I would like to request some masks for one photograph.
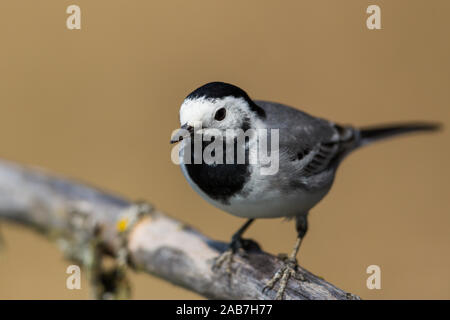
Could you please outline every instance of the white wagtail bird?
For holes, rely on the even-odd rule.
[[[413,123],[389,125],[361,128],[340,125],[308,114],[288,106],[272,102],[252,100],[245,91],[233,85],[221,82],[214,82],[203,85],[188,95],[182,104],[180,110],[180,119],[181,129],[172,136],[171,143],[180,142],[180,162],[183,174],[195,191],[213,205],[231,214],[248,219],[244,225],[234,234],[228,250],[216,260],[216,267],[227,261],[229,270],[233,254],[243,246],[242,235],[254,220],[260,218],[276,218],[280,217],[295,218],[297,237],[292,253],[285,259],[283,266],[266,285],[265,289],[272,289],[276,283],[280,282],[276,298],[281,299],[290,277],[302,278],[297,273],[297,253],[308,228],[307,217],[309,212],[330,190],[338,167],[342,159],[352,151],[375,141],[410,132],[436,130],[440,126],[429,123]],[[232,159],[236,160],[236,148],[237,140],[233,133],[255,129],[278,130],[278,170],[272,174],[263,174],[261,170],[262,164],[258,161],[251,163],[248,159],[244,162],[228,161],[212,163],[190,161],[183,151],[194,143],[196,134],[204,135],[206,131],[202,129],[214,129],[231,135],[233,139],[224,140],[226,146],[223,157],[233,149]],[[248,147],[258,135],[250,135],[243,146],[248,157]],[[205,150],[215,139],[206,139],[201,141],[201,151]],[[228,149],[228,144],[232,144],[232,148]]]

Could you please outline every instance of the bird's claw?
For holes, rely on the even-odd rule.
[[[225,270],[227,274],[231,276],[232,273],[231,266],[234,260],[234,255],[239,255],[240,257],[247,258],[248,256],[248,251],[261,251],[260,246],[254,241],[249,239],[245,239],[236,237],[232,239],[231,243],[229,244],[228,249],[215,259],[212,268],[214,271],[220,269],[225,264]]]
[[[263,293],[274,288],[275,284],[280,280],[280,285],[276,296],[276,300],[282,300],[283,298],[284,294],[288,281],[291,277],[301,281],[306,281],[302,274],[297,272],[297,267],[298,265],[296,259],[283,259],[284,264],[266,284],[263,289]]]
[[[217,270],[221,268],[223,264],[224,266],[225,264],[225,270],[226,274],[231,275],[231,264],[232,266],[234,251],[230,248],[229,248],[218,257],[215,260],[212,267],[213,270]]]
[[[227,275],[231,276],[232,272],[231,267],[234,260],[234,257],[236,254],[244,258],[248,257],[247,253],[243,247],[236,248],[231,246],[228,249],[215,259],[212,268],[214,271],[218,270],[223,266],[225,266],[225,271]]]

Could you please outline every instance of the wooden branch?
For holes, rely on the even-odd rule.
[[[0,218],[32,227],[60,241],[73,258],[86,261],[86,245],[96,239],[96,243],[101,244],[102,250],[118,257],[127,257],[129,265],[186,288],[209,298],[220,299],[273,299],[276,294],[273,290],[262,292],[265,283],[281,265],[280,259],[257,249],[250,251],[246,257],[237,256],[232,265],[233,274],[230,278],[221,270],[213,272],[211,267],[214,260],[226,248],[226,244],[209,238],[181,222],[174,219],[159,211],[141,205],[137,205],[121,197],[59,177],[51,175],[40,169],[31,169],[4,161],[0,161]],[[307,281],[290,280],[285,295],[285,299],[358,299],[358,297],[344,291],[303,269],[298,268]]]

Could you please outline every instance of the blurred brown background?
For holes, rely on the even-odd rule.
[[[240,85],[254,98],[273,100],[297,106],[312,114],[343,123],[364,125],[405,120],[440,120],[448,127],[440,134],[405,137],[371,146],[355,153],[343,163],[332,191],[310,214],[310,230],[300,251],[299,260],[303,266],[338,286],[368,299],[417,298],[450,299],[450,166],[450,82],[449,1],[366,1],[362,0],[330,1],[135,1],[98,0],[62,1],[9,0],[0,2],[0,157],[26,164],[36,165],[120,193],[133,199],[147,199],[163,210],[193,225],[214,238],[227,240],[243,221],[211,207],[192,191],[179,170],[170,160],[169,134],[178,126],[178,108],[186,94],[206,82],[220,80]],[[88,298],[87,282],[80,291],[65,289],[67,263],[55,245],[30,231],[14,225],[2,223],[0,227],[6,241],[6,249],[0,252],[0,298],[65,298]],[[295,238],[294,223],[281,220],[258,221],[247,234],[260,242],[265,250],[275,253],[289,251]],[[195,294],[144,274],[132,275],[135,299],[200,298]],[[66,7],[71,4],[79,4],[82,11],[82,30],[69,31],[66,27]],[[381,6],[382,30],[369,31],[366,27],[366,8],[373,3]],[[372,264],[380,265],[382,272],[382,290],[368,290],[366,268]]]

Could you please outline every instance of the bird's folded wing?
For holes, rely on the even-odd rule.
[[[265,125],[269,129],[279,129],[279,143],[280,153],[284,153],[291,160],[296,172],[306,177],[315,175],[329,168],[331,164],[343,151],[344,142],[351,138],[351,128],[342,127],[324,119],[314,117],[304,112],[285,105],[264,101],[255,101],[266,113]]]

